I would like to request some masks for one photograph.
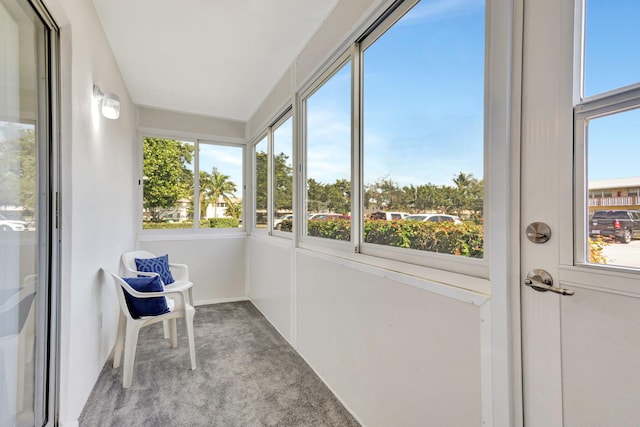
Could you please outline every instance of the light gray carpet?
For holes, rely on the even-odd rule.
[[[310,368],[249,301],[196,307],[194,325],[196,341],[197,370],[190,370],[186,334],[182,320],[178,321],[178,348],[171,350],[168,340],[162,339],[162,325],[156,324],[141,330],[135,362],[132,387],[126,390],[122,388],[122,368],[112,369],[112,360],[108,360],[79,419],[80,426],[216,426],[224,427],[285,426],[360,426]]]

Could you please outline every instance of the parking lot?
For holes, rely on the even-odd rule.
[[[603,253],[608,259],[607,264],[634,267],[640,268],[640,240],[633,240],[630,244],[613,243],[604,248]]]

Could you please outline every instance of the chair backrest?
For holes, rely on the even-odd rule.
[[[35,280],[26,280],[22,287],[12,296],[0,305],[0,337],[15,335],[21,332],[26,322],[28,317],[32,310],[32,306],[35,299],[37,280],[37,275]]]
[[[153,258],[157,257],[152,253],[147,251],[134,251],[125,253],[121,257],[121,272],[120,272],[123,277],[135,277],[136,275],[137,267],[135,261],[136,258]]]

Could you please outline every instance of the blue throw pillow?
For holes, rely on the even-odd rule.
[[[134,297],[125,291],[125,297],[130,314],[136,319],[142,316],[155,316],[170,312],[170,310],[165,297],[141,298]],[[123,278],[131,287],[140,292],[160,292],[164,290],[163,284],[157,275],[152,277]]]
[[[166,285],[176,282],[173,277],[169,268],[168,255],[169,254],[155,258],[135,258],[135,260],[137,271],[148,272],[153,272],[159,274],[165,286]]]

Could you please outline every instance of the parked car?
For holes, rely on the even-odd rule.
[[[0,231],[23,231],[27,229],[27,222],[20,220],[13,220],[9,219],[2,215],[0,215]]]
[[[452,222],[456,224],[463,224],[459,217],[453,215],[441,214],[414,214],[409,216],[405,217],[406,220],[417,221],[443,222]]]
[[[609,238],[613,238],[621,242],[626,244],[630,243],[633,238],[640,238],[640,211],[632,210],[603,210],[595,212],[589,222],[589,237],[595,237],[600,236]]]
[[[293,220],[293,214],[285,214],[274,220],[274,228],[278,230],[280,230],[282,225],[282,222],[285,220]]]
[[[369,218],[373,220],[401,220],[406,218],[409,214],[405,212],[384,212],[380,211],[378,212],[374,212],[369,215]]]
[[[308,220],[317,220],[336,219],[350,219],[350,217],[346,215],[334,213],[316,213],[314,214],[308,214]]]

